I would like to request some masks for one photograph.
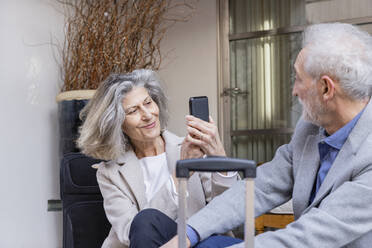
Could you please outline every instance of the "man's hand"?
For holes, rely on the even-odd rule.
[[[165,244],[159,248],[178,248],[178,235],[177,235]],[[188,238],[186,237],[187,246],[185,247],[189,248],[190,246],[190,242]]]

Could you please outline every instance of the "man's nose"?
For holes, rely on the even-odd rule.
[[[297,91],[296,83],[293,87],[292,92],[292,96],[297,97],[298,96]]]

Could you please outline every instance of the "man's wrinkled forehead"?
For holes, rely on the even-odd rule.
[[[296,72],[298,72],[301,68],[303,65],[305,59],[306,53],[306,47],[302,49],[301,50],[297,56],[294,66]]]

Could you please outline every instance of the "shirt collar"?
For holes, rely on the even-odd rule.
[[[325,138],[322,139],[323,142],[336,149],[340,150],[345,142],[347,138],[359,119],[362,114],[364,110],[364,108],[362,111],[357,114],[354,118],[341,128],[338,130],[333,134],[329,136],[327,136],[327,134],[325,130],[324,131]]]

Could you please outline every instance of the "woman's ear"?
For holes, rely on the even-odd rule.
[[[335,93],[335,81],[330,77],[326,75],[324,75],[320,78],[319,83],[320,81],[320,88],[322,97],[324,101],[328,101],[332,99],[334,97]]]

